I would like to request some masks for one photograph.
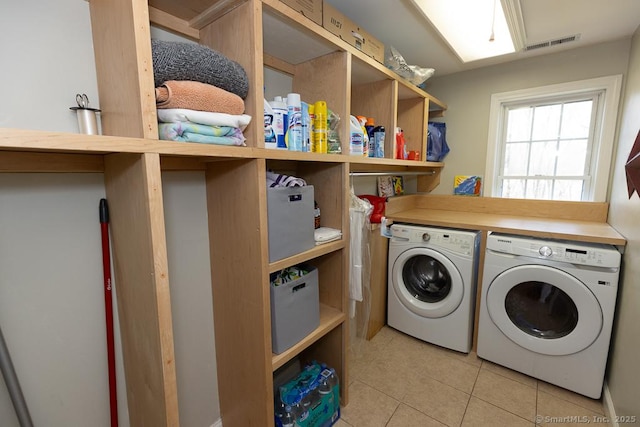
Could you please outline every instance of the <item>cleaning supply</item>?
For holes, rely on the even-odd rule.
[[[335,113],[327,108],[327,152],[331,154],[341,154],[342,152],[341,142],[339,134],[339,129],[340,117]]]
[[[369,157],[369,143],[370,143],[368,135],[365,126],[367,118],[364,116],[359,115],[361,116],[356,116],[356,118],[361,127],[363,134],[363,156],[365,157]]]
[[[385,149],[385,136],[386,134],[384,126],[378,125],[372,131],[374,143],[372,145],[370,142],[370,147],[373,146],[374,148],[374,154],[369,153],[370,157],[383,158],[386,156],[384,155]]]
[[[310,148],[310,129],[311,131],[309,108],[309,104],[303,101],[301,103],[302,125],[302,142],[300,151],[307,152],[311,151]]]
[[[288,148],[291,151],[302,151],[303,130],[302,129],[302,116],[300,94],[294,93],[289,93],[287,96],[287,103],[288,125],[287,131],[285,136],[285,140]]]
[[[327,153],[328,149],[327,144],[327,132],[328,128],[327,105],[325,101],[316,101],[314,105],[314,124],[313,147],[312,151],[320,153]]]
[[[403,132],[401,128],[397,127],[396,130],[396,149],[394,154],[396,159],[405,159],[405,142]]]
[[[315,104],[311,103],[309,105],[308,103],[309,125],[309,138],[308,142],[307,149],[306,151],[311,152],[313,151],[312,147],[314,142],[313,142],[315,131]]]
[[[365,148],[364,132],[360,123],[357,118],[352,115],[350,117],[350,139],[349,154],[352,155],[364,156],[366,152],[364,146]]]
[[[375,127],[375,122],[374,118],[368,117],[370,118],[366,118],[365,127],[366,132],[369,139],[369,145],[368,156],[371,157],[375,157],[375,152],[376,152],[374,143],[375,143],[373,131]]]
[[[283,101],[281,96],[275,96],[273,101],[269,103],[273,113],[273,122],[272,124],[276,139],[276,148],[281,149],[287,149],[285,141],[285,135],[288,123],[287,118],[287,106]]]
[[[277,144],[275,131],[273,127],[274,115],[273,110],[270,104],[264,98],[264,139],[266,148],[276,148]]]

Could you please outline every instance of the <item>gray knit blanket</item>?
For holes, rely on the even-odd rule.
[[[175,80],[185,80],[196,81],[209,84],[235,94],[244,99],[248,95],[249,83],[245,70],[241,65],[220,53],[202,45],[192,43],[163,41],[151,39],[154,77],[155,86],[158,87],[166,81]]]

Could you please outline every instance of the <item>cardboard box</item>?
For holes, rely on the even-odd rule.
[[[275,286],[272,282],[270,286],[271,306],[271,323],[272,351],[277,354],[284,352],[293,346],[319,326],[319,297],[318,272],[315,267],[304,266],[309,272],[305,275],[297,279]]]
[[[281,0],[281,1],[302,14],[313,21],[319,25],[322,25],[323,19],[323,0]]]
[[[364,53],[372,57],[379,62],[384,63],[384,44],[377,40],[369,33],[329,4],[327,3],[323,5],[323,27]]]
[[[300,187],[279,187],[267,189],[268,226],[269,262],[273,262],[309,250],[315,246],[314,229],[314,190],[313,186],[308,185]]]

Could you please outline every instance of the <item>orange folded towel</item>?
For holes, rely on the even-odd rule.
[[[194,81],[167,81],[155,89],[156,97],[156,104],[157,108],[166,109],[175,109],[177,108],[211,112],[224,113],[234,115],[240,115],[244,113],[245,108],[243,99],[237,95],[212,85]]]

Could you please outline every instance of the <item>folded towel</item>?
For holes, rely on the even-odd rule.
[[[307,186],[306,181],[300,178],[285,175],[281,174],[277,174],[267,170],[266,175],[267,187],[284,187]]]
[[[245,70],[241,65],[220,53],[200,44],[194,43],[165,41],[152,39],[151,42],[153,67],[155,87],[160,86],[164,81],[179,80],[188,80],[206,83],[223,89],[239,96],[243,99],[247,96],[249,88],[248,78]]]
[[[220,88],[204,83],[192,81],[167,81],[155,89],[156,99],[156,106],[160,109],[170,109],[181,108],[209,112],[215,112],[236,115],[243,114],[245,108],[244,101],[237,95]]]
[[[187,122],[176,122],[172,123],[159,123],[158,129],[159,131],[159,136],[161,140],[167,140],[185,142],[193,142],[223,145],[235,145],[239,146],[244,145],[245,138],[241,130],[237,128],[200,125]]]
[[[319,245],[333,241],[338,240],[342,237],[342,231],[337,229],[326,227],[320,227],[314,230],[314,236],[315,244]]]
[[[216,126],[226,126],[239,128],[243,131],[251,121],[251,116],[247,115],[233,115],[222,113],[217,113],[191,110],[187,109],[157,109],[158,120],[165,123],[182,122],[190,122],[203,125]]]

